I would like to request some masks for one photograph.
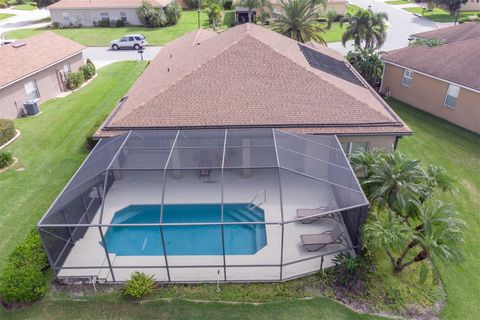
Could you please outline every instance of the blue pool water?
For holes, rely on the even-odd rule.
[[[167,255],[222,255],[222,233],[220,225],[209,225],[207,226],[163,226],[165,244]],[[159,226],[136,227],[127,226],[125,227],[109,227],[105,235],[105,240],[109,252],[121,256],[140,255],[151,256],[164,254]],[[225,255],[249,255],[255,253],[266,245],[266,238],[265,225],[228,225],[224,225]],[[180,204],[178,205],[165,205],[163,211],[163,223],[208,222],[221,222],[221,206],[217,204]],[[125,224],[158,223],[160,219],[160,205],[133,205],[116,212],[111,222],[115,224]],[[241,221],[258,222],[264,221],[264,212],[261,208],[248,209],[248,204],[224,204],[224,222],[231,222]]]

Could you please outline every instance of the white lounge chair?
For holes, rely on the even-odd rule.
[[[328,217],[329,218],[335,218],[334,213],[330,212],[338,208],[333,200],[328,203],[328,205],[312,209],[297,209],[297,218],[301,219],[303,218],[307,218],[308,219],[305,219],[301,220],[302,223],[307,224],[313,223],[319,219]],[[309,216],[315,216],[309,219],[308,218],[306,217],[311,217]]]
[[[342,227],[340,223],[336,223],[334,228],[319,234],[304,234],[300,236],[303,245],[307,251],[317,251],[330,244],[335,244],[337,243],[345,245],[342,239],[343,232]]]

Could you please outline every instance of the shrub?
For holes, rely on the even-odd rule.
[[[94,64],[91,59],[87,58],[86,63],[86,64],[90,66],[93,71],[93,76],[96,72],[96,68]]]
[[[27,302],[36,300],[40,298],[46,293],[47,287],[47,277],[45,273],[48,267],[48,261],[43,249],[38,231],[34,229],[21,244],[17,245],[9,257],[0,275],[0,296],[5,303],[20,302]]]
[[[67,75],[67,87],[71,90],[77,89],[79,87],[84,83],[85,79],[82,69],[78,69],[80,70],[76,72],[69,72]]]
[[[4,144],[13,138],[16,134],[14,123],[12,120],[4,119],[0,119],[0,146]]]
[[[8,166],[13,163],[13,157],[11,153],[6,151],[0,151],[0,169],[4,168]]]
[[[333,260],[335,268],[334,270],[336,283],[356,293],[363,291],[362,284],[363,279],[367,271],[366,263],[359,257],[352,257],[349,252],[342,252],[337,254]]]
[[[88,80],[92,78],[95,74],[95,68],[92,63],[87,63],[79,68],[79,72],[80,70],[83,74],[85,80]]]
[[[155,281],[153,275],[148,275],[142,272],[133,272],[130,278],[126,283],[123,289],[123,294],[126,296],[130,296],[136,298],[141,298],[152,293],[155,286]]]
[[[144,0],[141,6],[137,9],[137,13],[141,21],[148,27],[164,27],[167,23],[167,18],[163,9],[156,8],[152,6],[149,2]]]
[[[58,29],[60,27],[60,23],[58,22],[54,22],[53,21],[52,26],[54,29]]]
[[[24,4],[24,0],[16,0],[16,4],[21,5],[19,4]]]
[[[101,20],[99,21],[95,24],[99,27],[110,27],[110,21],[106,20]]]
[[[173,25],[177,24],[182,15],[182,8],[174,1],[165,7],[164,10],[168,25]]]
[[[225,2],[224,0],[223,6],[225,10],[231,10],[233,7],[233,1],[231,0],[226,0]]]
[[[118,19],[117,21],[116,19],[115,26],[116,27],[124,27],[126,24],[124,20]]]

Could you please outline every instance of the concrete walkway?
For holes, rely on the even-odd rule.
[[[380,0],[351,0],[350,3],[355,4],[366,9],[370,6],[373,11],[377,11],[386,12],[389,17],[389,28],[387,32],[387,39],[381,50],[386,51],[398,48],[408,46],[408,37],[413,34],[432,30],[452,25],[452,23],[436,23],[422,17],[417,16],[402,9],[394,5],[389,5]],[[341,42],[329,43],[328,47],[332,48],[344,54],[353,49],[353,42],[347,42],[346,48],[342,46]]]

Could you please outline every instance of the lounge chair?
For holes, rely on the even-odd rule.
[[[330,212],[338,208],[337,207],[334,202],[333,200],[328,203],[328,205],[320,207],[313,209],[297,209],[297,218],[306,218],[310,216],[315,216],[309,219],[305,219],[301,220],[302,223],[307,224],[313,223],[319,219],[328,217],[329,218],[335,218],[335,214]]]
[[[345,245],[342,239],[343,232],[342,227],[340,223],[336,223],[334,228],[319,234],[304,234],[300,236],[303,245],[307,251],[317,251],[330,244],[335,244],[337,243]]]

